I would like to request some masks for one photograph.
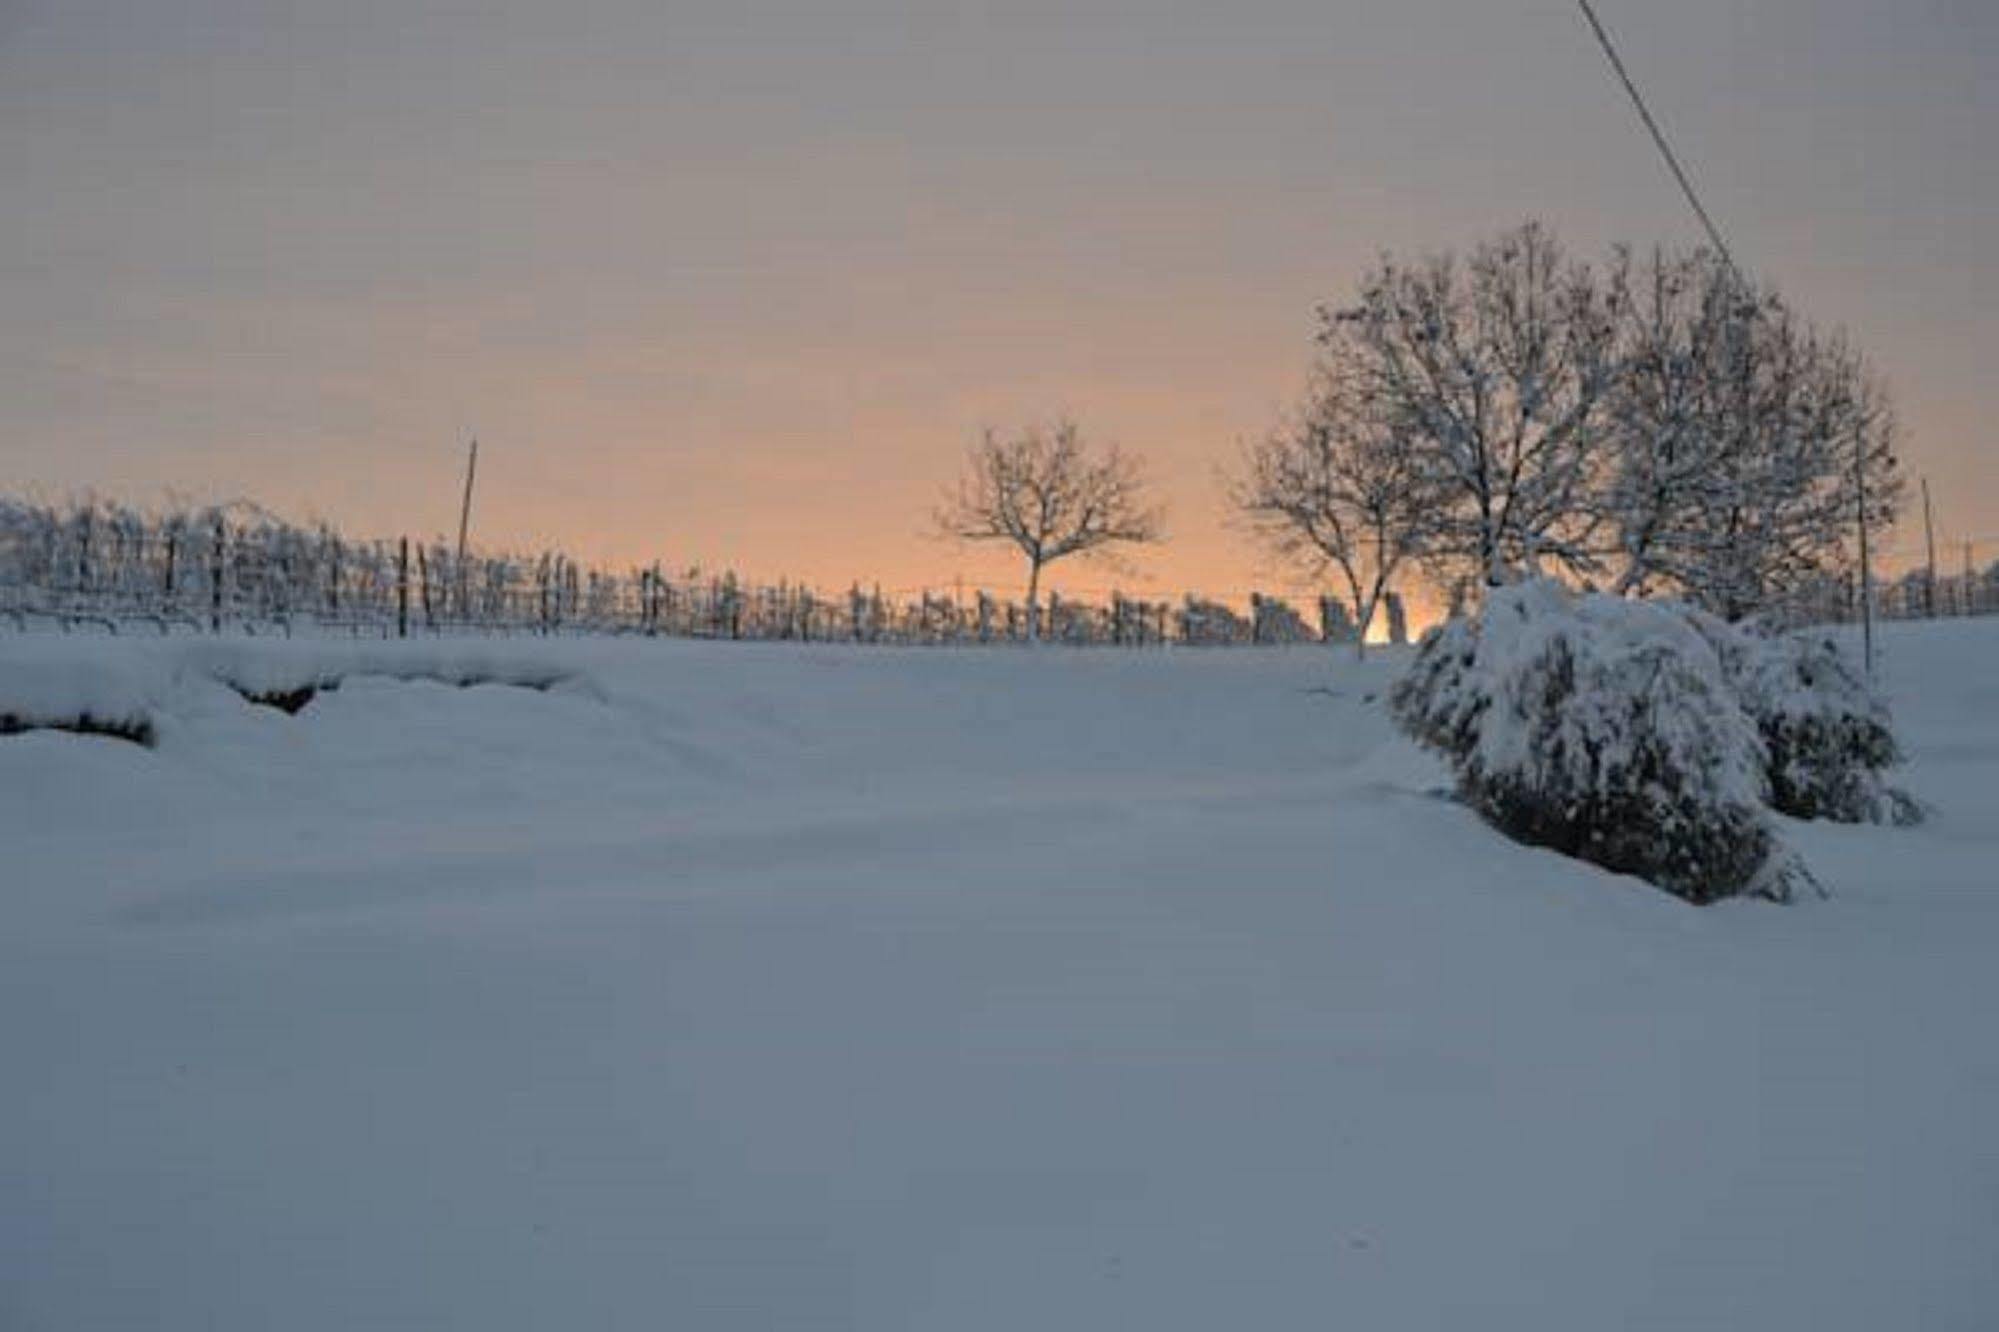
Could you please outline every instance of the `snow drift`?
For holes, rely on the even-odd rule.
[[[596,685],[578,671],[480,641],[367,642],[334,639],[129,641],[114,644],[90,637],[15,636],[0,655],[0,735],[46,730],[102,735],[153,745],[163,718],[184,709],[204,691],[220,685],[247,702],[292,714],[351,679],[427,682],[462,688],[493,684],[543,691],[558,688],[589,694]]]

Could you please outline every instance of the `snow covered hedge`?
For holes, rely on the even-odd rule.
[[[1695,903],[1746,894],[1786,900],[1811,878],[1781,842],[1768,812],[1767,750],[1757,725],[1744,711],[1718,652],[1677,608],[1598,595],[1575,596],[1549,581],[1495,590],[1480,617],[1452,620],[1427,636],[1411,669],[1391,694],[1391,706],[1405,730],[1451,759],[1461,795],[1497,828],[1520,840],[1638,876]]]
[[[1683,612],[1716,649],[1743,709],[1756,723],[1767,752],[1766,775],[1774,808],[1797,818],[1910,825],[1922,821],[1922,808],[1913,798],[1887,784],[1882,773],[1901,759],[1886,705],[1834,639],[1823,632],[1803,631],[1771,636],[1726,623],[1696,610]]]
[[[1463,797],[1509,836],[1643,877],[1695,903],[1746,893],[1784,900],[1812,878],[1778,838],[1769,809],[1800,818],[1909,824],[1920,821],[1922,808],[1883,777],[1900,756],[1885,703],[1830,636],[1818,631],[1768,634],[1679,605],[1573,593],[1545,580],[1497,590],[1479,617],[1454,619],[1431,633],[1390,699],[1404,730],[1451,759]]]

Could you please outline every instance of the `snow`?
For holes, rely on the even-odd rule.
[[[1999,1315],[1999,966],[1999,620],[1893,627],[1884,661],[1922,828],[1783,823],[1831,898],[1693,908],[1645,885],[1507,841],[1437,793],[1447,771],[1396,735],[1378,699],[1407,653],[867,649],[623,640],[377,644],[0,637],[0,684],[50,708],[116,700],[155,719],[155,747],[42,731],[0,739],[0,1326],[57,1329],[1334,1327],[1984,1329]],[[340,676],[292,717],[216,682],[287,687]]]

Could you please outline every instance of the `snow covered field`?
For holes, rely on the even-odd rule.
[[[1935,811],[1917,830],[1785,825],[1834,898],[1694,909],[1644,885],[1506,842],[1437,794],[1444,769],[1393,734],[1374,696],[1399,666],[1310,649],[1256,652],[938,651],[614,641],[329,646],[0,638],[0,713],[97,706],[151,719],[158,745],[36,731],[0,743],[0,1329],[1216,1329],[1990,1329],[1999,1317],[1999,620],[1896,627],[1885,666],[1913,761],[1901,779]],[[294,715],[247,703],[214,679],[273,690],[360,669]],[[523,680],[467,687],[393,674]]]

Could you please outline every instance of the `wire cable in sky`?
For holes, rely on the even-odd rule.
[[[1579,6],[1622,85],[1680,188],[1705,229],[1720,257],[1739,283],[1747,285],[1718,227],[1703,204],[1688,174],[1673,151],[1631,77],[1610,37],[1589,0],[1578,0]]]

